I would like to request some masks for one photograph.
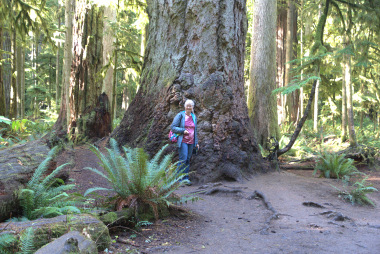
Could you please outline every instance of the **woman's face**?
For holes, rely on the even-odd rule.
[[[186,105],[185,108],[186,113],[189,114],[192,112],[193,108],[193,107],[190,103]]]

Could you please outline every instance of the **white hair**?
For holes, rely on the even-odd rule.
[[[184,107],[186,107],[186,105],[191,104],[191,105],[194,109],[194,101],[189,99],[185,101]]]

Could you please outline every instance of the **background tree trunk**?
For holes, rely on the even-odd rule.
[[[147,10],[150,19],[147,44],[140,88],[135,98],[128,109],[119,127],[115,129],[112,135],[121,145],[136,146],[144,146],[149,153],[155,153],[166,141],[170,124],[177,113],[184,109],[183,104],[186,99],[193,99],[195,103],[195,112],[198,117],[198,128],[200,152],[192,163],[192,169],[196,169],[197,175],[191,175],[193,180],[202,182],[213,181],[224,178],[242,180],[244,173],[262,169],[262,159],[253,135],[244,98],[244,82],[243,78],[245,41],[247,26],[245,0],[200,1],[196,0],[167,2],[153,0],[148,2]]]
[[[347,105],[348,124],[349,136],[350,146],[353,147],[357,146],[356,134],[355,132],[353,108],[352,99],[352,94],[351,71],[351,56],[347,54],[343,57],[345,58],[344,62],[345,70],[345,82]]]
[[[291,68],[292,70],[292,63],[288,63],[294,59],[294,53],[293,46],[297,32],[296,25],[297,21],[296,16],[296,12],[295,7],[293,1],[289,0],[288,3],[286,23],[286,46],[285,53],[286,51],[285,76],[285,85],[288,86],[292,79]],[[286,101],[287,115],[289,123],[291,122],[296,123],[297,119],[299,94],[298,90],[290,94],[286,95]]]
[[[104,14],[105,18],[104,19],[103,32],[104,30],[103,43],[103,66],[107,65],[111,59],[114,49],[115,36],[110,26],[110,22],[116,22],[116,17],[117,13],[114,6],[105,7]],[[110,105],[112,105],[113,100],[114,72],[115,65],[111,63],[103,80],[103,90],[107,95],[109,99]],[[112,116],[113,109],[111,106],[111,116]]]
[[[70,84],[70,77],[72,61],[73,58],[72,53],[72,44],[73,38],[72,33],[73,27],[73,14],[75,11],[75,0],[65,0],[65,22],[66,28],[64,48],[64,56],[62,74],[62,79],[61,100],[59,116],[55,124],[53,129],[59,133],[67,133],[68,120],[70,119],[70,112],[67,108],[69,104],[69,96],[68,92]]]
[[[286,55],[285,44],[286,32],[287,10],[287,5],[285,0],[280,0],[282,1],[278,1],[278,6],[276,36],[276,64],[277,70],[276,79],[277,87],[285,87],[285,71]],[[281,107],[281,112],[279,112],[280,121],[284,123],[286,114],[285,109],[285,105],[286,101],[285,100],[286,96],[281,93],[278,94],[277,105]]]
[[[345,72],[344,63],[343,65],[343,69],[342,90],[342,112],[341,117],[342,115],[341,130],[341,141],[344,142],[346,141],[347,137],[347,100],[346,87],[345,76]]]
[[[16,77],[17,95],[17,115],[20,116],[21,116],[21,89],[22,67],[22,47],[19,45],[17,45],[16,52],[16,70],[17,75]]]
[[[25,50],[26,49],[22,48],[21,55],[21,92],[20,104],[21,110],[21,119],[24,119],[25,117]]]
[[[55,98],[56,102],[56,109],[58,112],[58,105],[60,97],[60,86],[59,81],[60,57],[60,49],[61,43],[59,42],[57,43],[56,64],[56,94]],[[58,30],[60,30],[61,24],[61,13],[60,8],[59,6],[57,11],[58,13]]]
[[[317,82],[315,92],[315,96],[313,112],[313,128],[314,132],[318,132],[318,111],[319,93],[320,82],[318,79]]]
[[[12,66],[11,89],[11,93],[10,112],[10,117],[13,118],[17,118],[17,86],[15,74],[16,72],[16,64],[17,66],[16,59],[16,51],[17,47],[16,40],[16,31],[14,30],[12,34]]]
[[[105,105],[99,105],[99,97],[102,92],[102,81],[98,74],[102,67],[103,60],[102,58],[103,50],[102,46],[103,36],[103,17],[104,9],[93,5],[89,8],[85,0],[77,2],[75,17],[73,39],[73,44],[74,56],[71,74],[69,94],[70,98],[69,104],[70,112],[69,126],[68,124],[69,134],[77,141],[87,138],[98,137],[103,137],[111,132],[110,112],[103,112],[109,110],[109,105],[108,98],[104,99]],[[94,107],[103,107],[102,111],[96,111]]]
[[[251,51],[250,82],[248,100],[248,106],[250,119],[255,131],[257,143],[261,145],[265,148],[269,148],[268,140],[271,136],[278,140],[280,136],[278,127],[276,97],[271,93],[276,87],[276,13],[277,7],[276,0],[257,0],[254,5],[253,22],[253,29]]]

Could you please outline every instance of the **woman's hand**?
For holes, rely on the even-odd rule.
[[[185,129],[184,134],[188,135],[186,134],[188,134],[190,133],[186,130]]]

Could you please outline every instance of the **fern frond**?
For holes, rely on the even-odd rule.
[[[17,239],[13,234],[5,233],[0,235],[0,253],[12,253],[10,249],[13,248],[11,247],[17,243]]]
[[[112,180],[106,175],[102,172],[95,168],[85,167],[84,169],[90,170],[91,171],[97,174],[98,174],[104,178],[109,182],[112,182]]]
[[[53,158],[58,152],[59,150],[58,146],[57,146],[52,149],[51,149],[47,155],[47,158],[39,165],[35,171],[35,172],[30,180],[27,185],[30,186],[32,186],[38,182],[39,182],[42,176],[45,172],[47,169],[50,162]]]
[[[20,254],[33,254],[35,250],[34,243],[34,231],[32,227],[29,227],[22,232],[20,238]]]
[[[84,196],[86,196],[91,193],[97,191],[114,191],[111,189],[100,187],[93,187],[95,188],[91,188],[87,190],[86,191],[84,194]]]

